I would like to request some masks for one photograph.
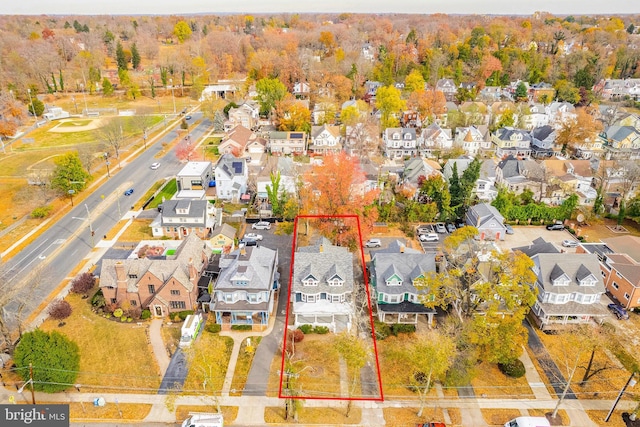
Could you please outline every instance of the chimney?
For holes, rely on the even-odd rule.
[[[400,247],[400,253],[404,253],[405,251],[405,244],[401,244]]]
[[[241,245],[240,248],[240,256],[246,256],[246,249],[244,245]]]
[[[191,258],[190,258],[188,263],[189,273],[189,279],[192,283],[196,283],[197,277],[197,271],[193,263],[193,259]]]
[[[114,265],[116,277],[116,286],[118,289],[122,289],[126,290],[127,288],[127,276],[125,272],[124,264],[121,262],[116,262]]]
[[[322,253],[323,253],[324,248],[323,244],[320,244],[319,247],[319,252]]]

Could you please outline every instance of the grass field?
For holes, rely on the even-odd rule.
[[[155,390],[160,384],[161,376],[146,335],[147,323],[139,326],[135,323],[122,323],[93,313],[88,299],[82,299],[81,295],[71,294],[65,299],[73,306],[73,314],[64,321],[64,326],[59,326],[59,322],[49,319],[44,322],[40,328],[46,331],[56,330],[77,343],[80,349],[80,372],[76,382],[83,385],[83,391],[106,392],[143,392]]]
[[[360,423],[362,412],[361,408],[353,407],[348,418],[345,416],[346,410],[346,403],[344,408],[308,408],[303,405],[298,414],[298,422],[305,424],[324,424],[328,423],[340,425],[351,425]],[[283,399],[283,405],[276,407],[266,407],[264,415],[265,422],[270,423],[283,423],[288,421],[284,419],[285,412]]]
[[[164,200],[170,200],[174,196],[177,191],[177,186],[176,179],[172,179],[167,181],[160,191],[151,202],[147,207],[147,209],[154,209],[158,207]],[[146,195],[140,200],[146,201],[153,193]]]
[[[198,349],[224,346],[225,350],[225,360],[222,362],[225,367],[224,372],[218,372],[214,377],[222,379],[220,386],[221,387],[223,383],[233,346],[233,339],[229,337],[224,337],[204,331],[198,340],[195,341],[190,348],[194,350]],[[200,372],[192,367],[190,367],[187,377],[185,380],[183,390],[207,394],[207,392],[203,392],[203,380]],[[208,391],[211,387],[210,385],[207,387]]]
[[[247,339],[243,340],[240,349],[231,386],[230,396],[241,396],[244,389],[250,368],[255,354],[255,350],[260,342],[262,337],[250,337],[252,349],[252,351],[247,351]]]

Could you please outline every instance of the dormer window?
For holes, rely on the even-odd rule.
[[[409,133],[407,133],[404,135],[404,139],[407,140],[411,140],[412,138],[411,134]]]
[[[553,285],[556,286],[568,286],[570,283],[570,279],[566,274],[562,274],[561,276],[553,280]]]
[[[385,281],[387,286],[401,286],[403,282],[401,278],[394,274]]]
[[[241,279],[233,281],[234,285],[239,286],[247,286],[248,284],[248,280],[244,279]]]
[[[310,275],[304,279],[302,280],[303,286],[318,286],[319,282],[314,276]]]
[[[579,283],[580,286],[595,286],[597,282],[597,279],[592,275],[590,275],[580,280]]]
[[[400,134],[398,133],[394,133],[392,137],[392,139],[397,140],[401,139],[400,138]]]
[[[338,277],[335,277],[329,280],[328,281],[329,286],[341,286],[344,284],[344,280],[343,280]]]
[[[131,279],[137,279],[137,274],[131,274],[131,273],[127,276]]]

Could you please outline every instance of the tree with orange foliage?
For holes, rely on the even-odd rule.
[[[365,177],[356,157],[349,156],[344,152],[323,157],[323,164],[313,166],[304,176],[303,182],[306,184],[300,189],[301,215],[359,215],[363,234],[367,235],[371,232],[374,223],[377,219],[377,209],[372,204],[380,190],[368,190],[364,187]],[[352,246],[358,242],[358,232],[355,222],[344,221],[332,218],[311,221],[321,234],[338,244]]]
[[[576,119],[566,119],[557,131],[556,138],[556,144],[562,146],[562,152],[574,153],[577,146],[589,141],[595,141],[599,133],[603,128],[602,123],[595,118],[594,115],[590,114],[587,108],[576,108]]]
[[[195,145],[191,143],[190,135],[187,135],[177,146],[175,151],[177,159],[181,161],[191,161],[195,159],[197,152]]]
[[[0,93],[0,137],[7,138],[16,134],[18,128],[27,117],[27,111],[23,104],[16,100],[8,93]]]
[[[422,89],[412,92],[407,102],[408,107],[417,111],[420,116],[421,121],[425,122],[433,122],[434,116],[442,114],[446,111],[445,107],[446,101],[444,94],[440,91]]]

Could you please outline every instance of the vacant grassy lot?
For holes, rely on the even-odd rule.
[[[174,196],[177,191],[177,186],[176,179],[172,179],[167,181],[159,192],[146,208],[149,209],[155,209],[166,200],[170,200]],[[155,191],[154,189],[151,189],[149,194],[148,192],[141,200],[142,204],[151,197]]]
[[[325,335],[307,334],[303,341],[295,344],[295,355],[293,358],[295,366],[295,370],[300,373],[295,385],[300,391],[300,395],[311,396],[325,396],[338,397],[341,395],[339,359],[338,354],[331,345],[331,335]],[[353,395],[357,397],[360,393],[359,388]]]
[[[225,367],[223,372],[218,372],[214,374],[215,378],[221,379],[220,386],[221,387],[223,383],[233,346],[233,339],[229,337],[223,337],[204,331],[203,332],[199,339],[194,342],[190,349],[196,350],[223,346],[225,349],[225,358],[221,363]],[[203,379],[201,373],[196,369],[190,368],[182,390],[193,392],[202,393],[203,387]],[[208,385],[207,390],[211,390],[211,384]]]
[[[302,407],[298,413],[298,422],[305,424],[324,424],[328,423],[336,425],[348,425],[359,424],[361,419],[361,408],[352,407],[349,418],[345,417],[346,411],[346,403],[344,408],[314,408]],[[282,423],[286,422],[285,418],[284,399],[283,405],[278,407],[266,407],[264,415],[265,422],[270,423]]]
[[[525,377],[517,378],[511,378],[502,373],[496,364],[482,363],[478,366],[477,375],[471,382],[476,395],[488,398],[530,399],[535,397]]]
[[[160,384],[159,370],[146,336],[147,324],[139,326],[135,323],[121,323],[112,319],[106,319],[92,312],[89,301],[76,294],[70,294],[66,299],[73,307],[73,314],[64,321],[64,326],[59,326],[59,322],[49,319],[42,324],[41,329],[48,331],[55,330],[64,334],[79,345],[80,351],[80,373],[76,381],[83,386],[83,391],[148,392],[154,391]]]
[[[150,225],[153,220],[139,219],[135,219],[124,231],[119,238],[118,242],[138,242],[142,240],[149,240],[154,239],[151,229]]]

